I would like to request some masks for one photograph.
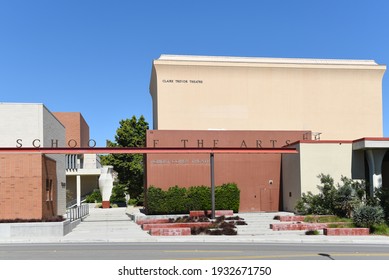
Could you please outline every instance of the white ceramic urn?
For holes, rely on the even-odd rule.
[[[113,178],[113,166],[104,166],[101,168],[101,172],[98,182],[99,180],[99,187],[102,197],[103,204],[103,208],[109,208],[109,202],[112,192],[114,179]]]

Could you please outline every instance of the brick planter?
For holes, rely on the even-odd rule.
[[[155,236],[178,236],[191,235],[191,229],[188,227],[184,227],[182,228],[153,228],[149,230],[150,235]]]
[[[281,224],[270,224],[270,229],[271,229],[274,231],[295,230],[320,230],[326,228],[328,225],[328,223],[295,223],[283,224],[279,223]]]
[[[192,223],[170,223],[152,224],[143,224],[142,227],[143,230],[150,230],[153,228],[182,228],[189,227],[187,228],[198,227],[208,227],[213,223],[209,222],[194,222]]]
[[[332,236],[354,236],[369,235],[369,228],[325,228],[323,231],[324,236],[325,235]]]
[[[305,216],[280,216],[280,219],[278,219],[282,222],[303,222],[305,218]]]

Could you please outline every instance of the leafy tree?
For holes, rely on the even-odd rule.
[[[124,188],[129,195],[133,198],[136,198],[143,193],[143,177],[144,173],[143,154],[109,154],[111,155],[103,156],[101,161],[103,165],[112,165],[118,174],[118,188]],[[146,141],[146,132],[149,126],[142,114],[138,120],[135,115],[130,119],[121,120],[119,123],[120,127],[117,129],[114,142],[107,140],[107,147],[145,147]]]

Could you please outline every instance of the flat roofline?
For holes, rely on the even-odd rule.
[[[287,147],[299,144],[351,144],[355,141],[349,140],[300,140],[293,142],[288,145],[287,145],[283,147]]]
[[[365,138],[361,138],[353,141],[355,144],[355,142],[368,141],[389,141],[389,137],[363,137]]]
[[[223,62],[252,63],[261,63],[284,64],[304,64],[327,65],[353,65],[376,66],[381,66],[373,60],[367,60],[345,59],[332,59],[310,58],[281,58],[259,57],[245,57],[223,56],[208,56],[186,55],[178,55],[162,54],[156,61],[179,61],[202,62]]]
[[[385,137],[367,137],[359,139],[358,139],[353,142],[353,150],[357,150],[376,149],[388,149],[389,147],[389,138]]]
[[[288,147],[299,144],[353,144],[353,150],[357,150],[371,148],[389,148],[389,137],[365,137],[360,139],[352,140],[299,140],[289,144],[283,147]]]

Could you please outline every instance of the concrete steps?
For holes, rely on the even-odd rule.
[[[239,213],[236,215],[242,218],[248,225],[237,226],[238,235],[244,236],[263,235],[287,235],[291,233],[290,231],[274,231],[270,228],[270,224],[276,224],[281,222],[274,219],[275,216],[288,215],[294,215],[293,213],[285,212],[273,212],[271,213]]]

